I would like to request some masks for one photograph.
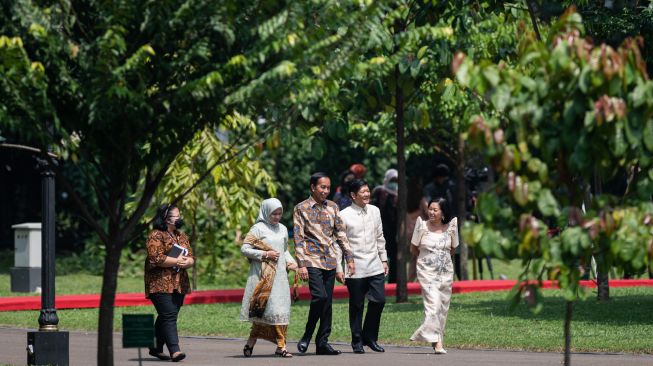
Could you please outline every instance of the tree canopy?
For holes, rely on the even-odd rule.
[[[499,258],[522,259],[524,270],[512,296],[517,303],[523,296],[536,312],[542,306],[538,283],[546,278],[556,280],[567,300],[571,302],[584,294],[578,282],[595,257],[600,272],[616,267],[635,272],[647,270],[653,254],[653,206],[651,199],[653,192],[653,119],[652,87],[637,39],[627,39],[617,50],[605,44],[596,45],[582,36],[582,20],[572,7],[551,29],[547,41],[538,41],[532,32],[523,32],[518,64],[512,67],[504,63],[474,62],[461,55],[454,66],[460,83],[470,88],[493,107],[487,112],[474,117],[469,132],[469,140],[481,150],[498,174],[496,185],[480,197],[478,210],[483,222],[465,227],[465,239],[486,253]],[[623,172],[626,185],[624,193],[603,189],[602,183],[621,178]],[[571,320],[571,305],[568,305],[568,320]]]

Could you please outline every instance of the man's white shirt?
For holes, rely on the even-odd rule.
[[[380,211],[376,206],[368,204],[363,209],[354,203],[340,212],[346,228],[347,236],[353,253],[355,265],[355,274],[351,276],[344,270],[346,277],[355,278],[361,278],[368,277],[384,273],[382,262],[387,261],[387,253],[385,247],[386,242],[383,233]],[[337,272],[343,272],[342,259],[342,252],[336,247],[337,255]]]

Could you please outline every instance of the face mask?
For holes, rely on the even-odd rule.
[[[396,182],[389,182],[387,185],[387,187],[389,190],[396,191],[398,190],[398,183]]]
[[[178,229],[182,228],[184,224],[183,219],[179,218],[181,219],[174,220],[176,221],[173,223],[176,229]]]

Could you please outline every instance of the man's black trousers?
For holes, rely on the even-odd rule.
[[[307,267],[309,278],[309,287],[311,295],[311,303],[307,322],[303,338],[310,339],[319,319],[320,323],[315,339],[315,343],[318,348],[325,347],[328,343],[328,338],[331,332],[332,316],[332,301],[336,270],[327,270],[311,267]]]
[[[385,286],[385,277],[382,272],[381,274],[363,278],[348,278],[345,280],[349,293],[349,319],[352,337],[352,346],[375,343],[378,339],[381,316],[385,303],[384,284]],[[368,308],[363,324],[364,302],[366,296],[368,299]]]

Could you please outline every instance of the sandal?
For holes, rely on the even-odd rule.
[[[168,361],[172,358],[166,355],[162,352],[158,352],[155,348],[149,348],[149,355],[157,358],[160,360],[164,361]]]
[[[434,353],[437,354],[446,354],[447,352],[443,347],[439,348],[440,349],[436,348],[436,343],[432,343],[432,348],[434,349]]]
[[[245,357],[251,357],[253,352],[253,346],[248,346],[250,345],[246,344],[243,349],[243,353]]]
[[[285,349],[283,350],[279,350],[275,351],[275,355],[280,357],[287,358],[291,358],[294,356]]]
[[[179,362],[184,359],[186,358],[186,354],[182,352],[178,352],[173,355],[175,356],[171,355],[171,361],[174,362]]]

